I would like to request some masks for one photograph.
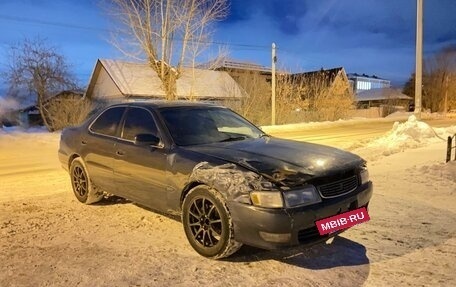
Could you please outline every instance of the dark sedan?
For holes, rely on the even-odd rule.
[[[269,136],[237,114],[226,108],[202,103],[178,102],[133,102],[110,106],[97,113],[80,126],[66,129],[62,132],[59,151],[59,158],[63,166],[70,174],[74,194],[80,202],[88,204],[100,201],[106,193],[123,197],[155,210],[176,215],[181,215],[185,233],[192,247],[201,255],[212,258],[222,258],[236,252],[243,243],[262,248],[271,249],[302,244],[312,244],[329,239],[344,229],[321,236],[315,226],[318,220],[367,206],[372,195],[372,187],[364,160],[353,154],[326,146],[280,139]]]

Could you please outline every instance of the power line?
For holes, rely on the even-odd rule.
[[[61,22],[47,21],[36,19],[21,17],[10,16],[6,15],[0,14],[0,19],[16,22],[42,25],[58,27],[63,28],[61,27],[67,28],[87,30],[104,32],[117,33],[117,31],[110,30],[110,29],[91,27],[65,23]],[[256,50],[270,49],[270,46],[264,45],[259,45],[236,43],[232,43],[217,41],[189,41],[191,42],[195,42],[203,44],[211,44],[228,46],[235,47],[243,48],[246,50],[253,50],[258,49]],[[182,39],[176,39],[174,40],[182,42]]]
[[[111,32],[111,31],[107,29],[91,27],[78,25],[59,22],[47,21],[22,17],[16,17],[5,15],[0,14],[0,19],[9,20],[7,21],[21,22],[33,24],[37,24],[51,26],[70,28],[76,29],[91,30],[96,30],[104,32]]]

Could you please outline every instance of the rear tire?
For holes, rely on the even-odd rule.
[[[185,197],[183,204],[182,220],[186,236],[193,249],[201,255],[208,258],[217,259],[230,256],[240,248],[242,244],[234,240],[234,230],[233,225],[229,211],[221,194],[205,185],[201,185],[192,189]]]
[[[90,204],[98,202],[103,198],[103,192],[96,188],[92,183],[88,174],[87,169],[82,159],[79,157],[73,160],[70,167],[70,174],[72,186],[74,194],[78,200],[82,203],[86,204]]]

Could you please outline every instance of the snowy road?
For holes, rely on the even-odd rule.
[[[327,127],[323,127],[313,128],[312,126],[292,131],[276,131],[272,130],[269,134],[276,136],[301,141],[306,141],[339,147],[340,148],[349,148],[354,143],[367,140],[378,137],[391,130],[394,120],[389,121],[378,121],[350,123],[339,125],[331,125]],[[443,127],[456,125],[456,118],[451,119],[443,119],[423,120],[433,127]]]
[[[219,261],[208,260],[196,254],[187,242],[180,222],[174,218],[157,214],[126,201],[106,201],[98,205],[88,206],[78,203],[72,194],[68,175],[60,168],[56,155],[59,135],[43,133],[0,133],[0,286],[250,286],[456,286],[456,180],[456,163],[444,164],[445,143],[437,139],[421,138],[419,129],[412,125],[413,134],[418,137],[420,147],[412,150],[402,145],[399,152],[394,141],[400,138],[402,129],[353,151],[371,159],[368,164],[375,189],[369,212],[372,220],[346,231],[330,245],[321,245],[308,249],[299,247],[281,251],[266,251],[244,246],[235,256]],[[372,124],[359,127],[354,135],[346,136],[347,130],[338,126],[332,133],[317,131],[321,135],[313,141],[321,143],[340,143],[355,145],[361,132],[366,132]],[[391,144],[391,155],[385,156],[377,149],[386,141]],[[393,123],[378,128],[391,129]]]

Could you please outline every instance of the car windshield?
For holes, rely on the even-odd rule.
[[[175,143],[182,146],[204,144],[219,142],[235,141],[261,137],[263,132],[243,118],[230,110],[225,108],[211,107],[180,107],[178,108],[165,108],[161,109],[161,113]]]

